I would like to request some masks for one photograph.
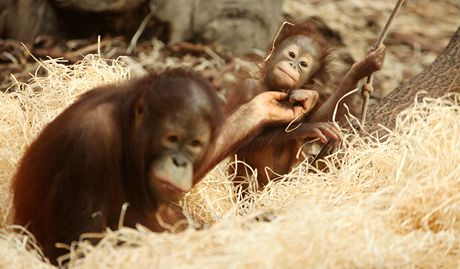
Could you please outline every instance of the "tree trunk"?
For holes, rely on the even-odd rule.
[[[398,86],[378,103],[370,107],[367,115],[365,128],[368,133],[373,133],[380,130],[379,124],[391,129],[395,128],[396,116],[403,110],[413,105],[415,97],[419,91],[426,91],[421,97],[430,97],[434,98],[442,96],[449,92],[460,92],[460,27],[459,27],[443,51],[430,66],[404,84]],[[320,160],[334,152],[339,145],[333,141],[329,141],[317,155],[313,164],[319,169],[325,168]]]
[[[381,124],[391,129],[395,127],[396,116],[403,110],[413,105],[416,94],[420,91],[427,91],[420,97],[440,97],[449,92],[460,92],[460,26],[451,39],[448,45],[432,64],[420,73],[409,80],[408,82],[397,87],[389,94],[378,103],[369,108],[366,120],[368,125],[365,128],[371,133],[379,129],[378,124]]]

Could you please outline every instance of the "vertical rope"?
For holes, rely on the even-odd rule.
[[[361,92],[363,100],[362,108],[361,121],[362,126],[364,126],[366,117],[369,98],[370,94],[372,94],[373,90],[373,85],[372,87],[373,79],[373,74],[371,74],[366,78],[366,83],[362,86],[362,90]],[[377,49],[382,44],[388,33],[391,25],[395,17],[396,16],[405,0],[398,0],[398,1],[384,27],[377,41],[374,45],[373,50]]]

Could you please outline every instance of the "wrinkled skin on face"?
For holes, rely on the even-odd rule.
[[[300,88],[309,80],[311,76],[318,68],[318,62],[319,47],[313,40],[306,36],[298,35],[290,37],[283,41],[270,57],[267,62],[267,82],[270,89],[284,90]]]

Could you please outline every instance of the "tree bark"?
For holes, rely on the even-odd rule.
[[[381,130],[380,124],[390,129],[394,129],[397,115],[405,109],[413,105],[418,92],[423,91],[427,92],[419,98],[427,97],[438,98],[450,92],[460,92],[460,26],[454,34],[446,47],[433,63],[420,73],[412,78],[407,82],[398,86],[385,97],[381,101],[369,108],[366,119],[367,125],[364,127],[368,133],[374,133]],[[317,155],[313,164],[319,169],[325,168],[320,160],[334,152],[340,144],[334,141],[328,141]]]
[[[370,108],[366,118],[367,125],[366,130],[371,133],[379,129],[378,124],[381,124],[391,129],[395,127],[396,116],[403,110],[413,105],[415,97],[419,91],[425,91],[427,92],[419,97],[440,97],[449,92],[460,92],[460,27],[459,27],[444,50],[436,59],[433,63],[420,73],[412,78],[407,82],[397,87],[379,102]]]

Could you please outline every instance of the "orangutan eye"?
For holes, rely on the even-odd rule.
[[[167,140],[171,143],[176,143],[180,140],[179,139],[177,135],[169,135],[167,138]]]
[[[307,67],[308,65],[305,61],[301,61],[300,64],[302,67]]]
[[[292,58],[296,58],[294,57],[296,56],[294,52],[289,52],[289,56]]]
[[[201,141],[197,140],[192,140],[190,144],[192,147],[200,147],[202,145]]]

